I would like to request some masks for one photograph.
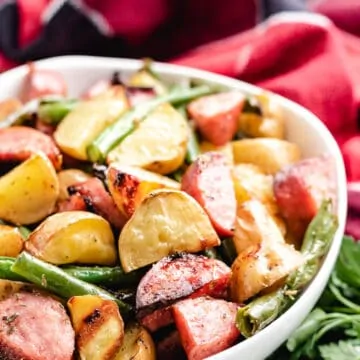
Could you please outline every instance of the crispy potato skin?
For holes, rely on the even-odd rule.
[[[145,328],[136,323],[132,323],[127,326],[125,330],[124,339],[122,345],[120,349],[113,359],[114,360],[156,360],[156,354],[155,345],[152,338]]]
[[[31,224],[39,221],[54,211],[59,192],[59,185],[55,170],[48,158],[44,155],[40,153],[34,155],[2,177],[0,179],[0,218],[9,222],[16,224]]]
[[[69,299],[67,306],[70,312],[73,326],[75,331],[77,348],[82,359],[103,360],[112,360],[121,347],[124,337],[124,323],[120,314],[116,303],[110,300],[106,300],[94,295],[85,295],[83,296],[75,296]]]
[[[15,257],[20,253],[24,246],[24,242],[22,236],[17,228],[5,225],[0,225],[0,256]]]
[[[186,119],[169,104],[163,104],[150,113],[144,120],[140,122],[135,131],[130,134],[116,147],[108,154],[107,163],[118,162],[124,165],[128,165],[135,166],[164,175],[172,172],[179,168],[184,161],[185,157],[189,133]]]
[[[106,220],[99,216],[88,212],[80,211],[67,211],[69,212],[58,213],[49,217],[34,230],[25,244],[25,249],[33,255],[43,260],[53,264],[81,263],[103,265],[114,265],[117,257],[114,237],[110,225]]]
[[[208,152],[199,156],[190,166],[182,177],[181,189],[190,195],[202,206],[209,217],[215,229],[220,236],[232,236],[233,232],[236,215],[236,201],[231,172],[231,170],[224,155],[218,152]]]
[[[283,140],[272,138],[257,138],[255,139],[245,139],[234,141],[232,142],[234,159],[235,164],[242,163],[250,163],[259,166],[266,174],[274,174],[285,166],[294,163],[300,159],[301,155],[300,148],[296,144]]]
[[[125,271],[128,272],[153,263],[161,259],[166,256],[179,252],[198,252],[206,248],[220,245],[220,240],[212,226],[208,217],[199,204],[190,196],[184,192],[175,190],[162,189],[154,191],[147,196],[124,227],[120,235],[118,244],[121,263]]]
[[[239,92],[232,91],[212,95],[204,96],[192,101],[187,108],[191,118],[195,121],[196,126],[204,137],[207,140],[216,146],[222,146],[233,139],[236,133],[238,124],[238,120],[244,101],[244,95]]]
[[[163,188],[166,188],[178,190],[180,189],[180,184],[173,180],[164,176],[139,168],[112,163],[109,167],[107,173],[107,181],[108,187],[114,201],[121,212],[129,219],[139,206],[145,197],[152,191]]]
[[[59,182],[60,189],[59,198],[60,201],[65,200],[69,198],[68,187],[85,181],[91,178],[91,176],[83,171],[78,169],[68,169],[60,171],[57,175]]]

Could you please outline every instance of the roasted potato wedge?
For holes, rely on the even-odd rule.
[[[232,266],[232,275],[230,283],[230,292],[231,298],[234,302],[241,303],[252,297],[261,291],[274,284],[284,278],[297,268],[303,264],[304,260],[300,252],[296,251],[294,247],[285,243],[279,242],[273,242],[270,247],[263,245],[253,245],[247,248],[238,255]]]
[[[108,95],[108,93],[100,95],[99,97],[81,103],[62,120],[54,134],[55,141],[63,152],[77,159],[83,160],[87,160],[87,154],[86,150],[88,145],[109,125],[130,107],[124,90],[121,86],[111,99]]]
[[[112,163],[109,167],[107,173],[107,185],[114,201],[121,212],[128,218],[133,214],[135,210],[146,196],[152,191],[157,189],[166,188],[178,190],[180,189],[180,184],[173,180],[164,176],[136,167],[123,165],[116,163]]]
[[[0,225],[0,256],[15,257],[22,251],[24,245],[24,241],[22,236],[18,229],[18,228],[5,225]]]
[[[274,243],[284,243],[284,238],[279,228],[265,206],[257,200],[250,200],[241,204],[238,208],[233,241],[238,254],[254,245],[260,246],[264,245],[269,246]]]
[[[47,262],[54,264],[59,264],[80,263],[102,265],[114,265],[116,261],[117,256],[114,238],[110,225],[104,218],[89,212],[81,211],[67,211],[69,212],[58,213],[49,217],[36,228],[30,235],[25,244],[26,250],[33,255]]]
[[[260,113],[246,110],[242,112],[239,118],[239,130],[244,134],[250,137],[264,137],[284,139],[285,135],[285,123],[280,105],[273,95],[265,93],[262,93],[255,98],[258,104],[260,111]]]
[[[186,252],[195,253],[209,247],[218,246],[220,241],[208,217],[202,208],[192,197],[181,191],[164,189],[154,191],[148,195],[134,213],[121,232],[118,245],[121,263],[125,271],[128,272],[155,262],[166,256],[179,252]]]
[[[275,198],[273,188],[273,177],[263,172],[260,167],[252,164],[236,164],[234,167],[232,172],[237,202],[239,205],[246,201],[253,199],[257,199],[263,203],[275,221],[283,235],[286,233],[286,226],[284,221],[279,214],[279,210]]]
[[[155,360],[156,358],[155,346],[153,341],[150,335],[145,328],[136,323],[131,323],[126,327],[125,332],[123,343],[119,351],[112,360]]]
[[[242,163],[250,163],[259,166],[266,174],[274,174],[286,165],[294,163],[300,159],[301,155],[300,148],[294,143],[283,140],[271,138],[258,138],[254,139],[245,139],[234,141],[232,143],[235,164]]]
[[[0,179],[0,218],[6,221],[16,224],[31,224],[41,220],[53,211],[59,192],[59,184],[57,176],[53,166],[48,158],[44,155],[40,153],[34,155],[2,177]]]
[[[69,198],[68,187],[87,180],[91,178],[91,176],[83,171],[79,169],[65,169],[67,170],[63,170],[58,173],[58,177],[60,189],[59,196],[59,200],[65,200]]]
[[[216,146],[209,142],[204,141],[200,143],[200,149],[201,153],[203,153],[212,151],[216,151],[221,153],[225,156],[227,160],[227,164],[231,166],[234,164],[234,159],[233,155],[232,144],[230,143],[225,144],[227,145],[221,146]]]
[[[35,286],[31,284],[23,283],[25,282],[14,281],[10,280],[0,279],[0,301],[4,300],[12,295],[21,291],[29,291],[35,289]]]
[[[73,327],[75,331],[77,349],[81,359],[102,360],[112,360],[122,345],[124,336],[124,322],[119,312],[117,304],[114,301],[102,299],[101,297],[93,295],[86,295],[82,296],[75,296],[69,299],[67,304],[70,314]]]
[[[189,133],[188,130],[188,125],[184,117],[169,104],[164,104],[159,106],[156,110],[152,112],[140,123],[135,131],[129,135],[116,147],[108,154],[107,163],[118,162],[124,165],[128,165],[137,166],[161,174],[167,174],[176,170],[184,161]]]

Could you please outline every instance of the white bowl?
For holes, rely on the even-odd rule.
[[[345,224],[347,209],[346,177],[341,154],[336,142],[328,130],[316,116],[296,103],[282,97],[277,96],[284,110],[286,118],[287,139],[298,144],[302,151],[304,157],[316,156],[325,153],[331,154],[336,163],[338,187],[338,210],[339,226],[331,247],[317,275],[292,307],[266,328],[254,336],[210,358],[214,360],[234,360],[238,359],[251,360],[261,360],[267,357],[281,345],[301,323],[312,309],[325,287],[337,257],[340,247]],[[64,76],[71,96],[79,95],[100,79],[108,78],[115,71],[119,71],[125,76],[136,70],[141,66],[141,62],[136,60],[79,56],[62,56],[36,62],[37,67],[57,70]],[[256,94],[262,91],[258,87],[236,80],[207,72],[174,65],[156,63],[153,68],[167,81],[174,82],[185,81],[189,78],[219,85],[232,89],[236,89],[248,94]],[[0,100],[20,94],[28,71],[26,66],[21,66],[0,75]]]

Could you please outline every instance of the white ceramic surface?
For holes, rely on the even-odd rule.
[[[336,260],[340,247],[345,223],[347,207],[346,180],[341,154],[335,141],[327,129],[316,116],[302,107],[278,95],[279,100],[284,108],[286,119],[287,139],[296,143],[301,147],[304,157],[315,156],[325,152],[331,154],[336,161],[338,186],[338,207],[339,227],[330,249],[319,272],[312,282],[293,306],[285,313],[270,325],[256,335],[225,351],[210,358],[212,360],[263,360],[287,339],[309,313],[323,291]],[[64,56],[38,61],[35,65],[42,68],[58,70],[64,76],[69,88],[70,95],[75,96],[83,92],[97,80],[107,78],[115,71],[119,71],[125,76],[139,68],[141,63],[135,60],[78,56]],[[261,92],[259,88],[237,80],[198,70],[167,64],[157,64],[153,69],[169,82],[185,81],[190,78],[239,90],[247,94],[255,94]],[[21,93],[27,71],[27,66],[21,66],[0,75],[0,100]]]

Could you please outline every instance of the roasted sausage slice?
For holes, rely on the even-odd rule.
[[[69,318],[62,304],[48,296],[37,293],[23,292],[14,294],[5,300],[0,302],[0,359],[23,360],[71,360],[75,347],[75,335]]]
[[[199,156],[195,162],[189,167],[182,178],[181,189],[193,197],[204,209],[208,215],[216,231],[222,236],[232,236],[236,217],[236,199],[231,171],[224,154],[217,152],[208,152]]]
[[[215,295],[220,292],[217,284],[222,284],[222,294],[226,293],[231,273],[231,269],[224,263],[216,259],[212,259],[202,256],[198,256],[190,254],[179,254],[181,255],[167,257],[161,260],[150,269],[141,280],[137,289],[136,300],[136,308],[139,310],[149,310],[147,313],[156,308],[162,307],[172,303],[177,300],[188,296],[205,287],[209,290],[207,295],[213,295],[212,289],[215,289]]]
[[[0,161],[9,162],[19,162],[24,161],[29,158],[33,153],[42,152],[49,158],[57,171],[61,168],[62,158],[60,151],[52,139],[52,138],[37,130],[23,126],[15,126],[7,128],[0,129]]]
[[[182,300],[172,306],[176,326],[179,332],[182,344],[187,354],[188,360],[201,360],[226,349],[234,344],[240,335],[235,325],[235,321],[238,305],[221,299],[214,299],[206,297]]]
[[[97,178],[91,178],[91,179],[69,187],[68,191],[70,195],[78,194],[82,196],[89,210],[91,210],[104,218],[117,228],[120,229],[125,225],[126,219],[124,215],[118,209],[109,193],[106,190],[102,182]]]
[[[218,94],[206,96],[202,97],[191,102],[188,106],[188,111],[191,117],[195,122],[196,126],[204,137],[206,139],[217,146],[221,146],[232,140],[236,133],[238,126],[239,117],[244,103],[244,96],[241,92],[225,92]]]
[[[327,198],[332,198],[334,204],[336,207],[336,175],[333,161],[330,156],[325,155],[319,157],[306,159],[284,168],[275,175],[274,184],[274,193],[281,215],[285,218],[292,233],[296,234],[297,238],[302,239],[307,226],[316,214],[323,200]]]

